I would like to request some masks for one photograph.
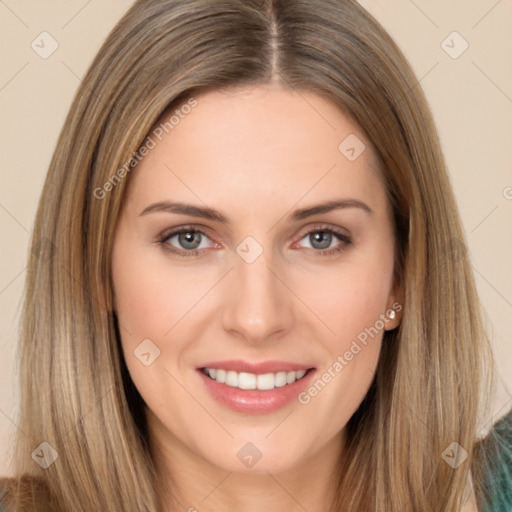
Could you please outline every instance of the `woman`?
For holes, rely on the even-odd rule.
[[[470,509],[470,470],[491,359],[468,257],[459,249],[464,237],[432,117],[418,82],[401,52],[379,24],[354,1],[150,1],[136,2],[108,37],[80,87],[55,150],[37,214],[33,240],[50,250],[51,258],[33,257],[29,266],[22,332],[22,399],[16,460],[20,477],[4,494],[6,510],[133,510],[165,511],[188,510],[443,511]]]

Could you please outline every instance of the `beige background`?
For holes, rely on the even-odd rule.
[[[497,393],[494,419],[512,406],[512,271],[512,78],[512,1],[505,0],[360,0],[363,4],[389,31],[411,62],[431,104],[441,137],[466,231],[477,283],[488,317],[497,357],[501,385]],[[1,51],[0,88],[1,135],[0,237],[2,241],[0,275],[0,474],[9,474],[8,454],[15,425],[17,395],[15,379],[15,353],[20,300],[25,276],[27,247],[38,198],[55,143],[65,115],[82,76],[108,32],[132,2],[125,0],[46,0],[0,0],[0,47]],[[43,60],[30,45],[46,30],[60,45],[52,55]],[[456,30],[470,46],[455,60],[446,53],[440,44]],[[450,36],[446,43],[453,52],[462,48],[463,40]]]

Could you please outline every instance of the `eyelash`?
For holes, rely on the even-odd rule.
[[[201,249],[187,250],[179,250],[175,248],[168,243],[170,239],[177,235],[184,233],[198,233],[208,238],[209,238],[206,232],[198,228],[185,226],[185,227],[175,230],[169,233],[163,233],[159,238],[157,242],[162,246],[164,250],[174,254],[180,257],[191,257],[198,256],[198,252]],[[337,253],[340,253],[352,244],[352,240],[346,235],[334,229],[323,226],[315,226],[315,227],[303,234],[299,241],[314,233],[329,233],[335,236],[341,243],[333,248],[329,249],[322,249],[306,248],[313,250],[317,255],[326,256],[333,255]]]

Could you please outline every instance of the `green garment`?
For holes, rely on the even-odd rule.
[[[476,457],[481,460],[484,473],[484,480],[479,498],[479,512],[512,512],[512,409],[508,414],[497,422],[489,434],[476,446]]]

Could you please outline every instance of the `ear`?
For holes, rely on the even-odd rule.
[[[401,283],[395,280],[395,284],[388,298],[386,310],[385,315],[385,329],[386,331],[394,329],[400,325],[402,319],[403,307],[403,289]]]

